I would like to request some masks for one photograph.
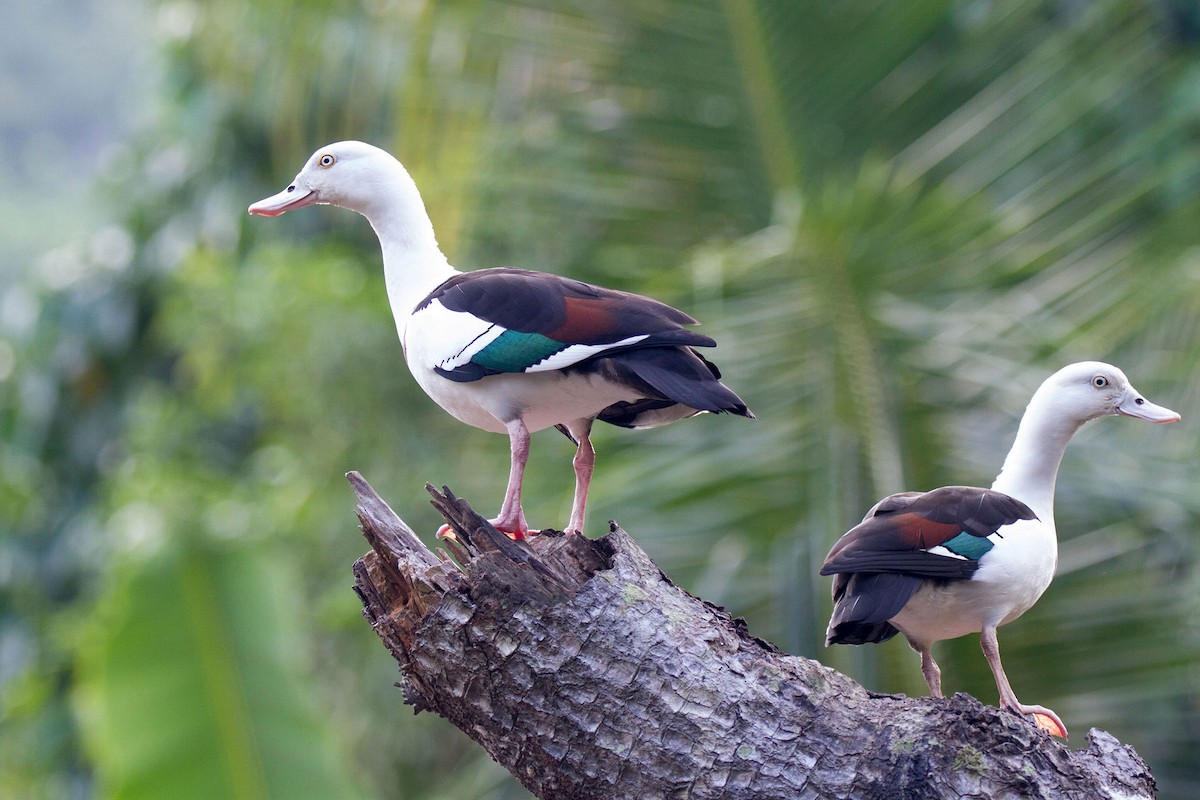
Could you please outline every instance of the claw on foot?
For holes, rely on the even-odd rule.
[[[1068,737],[1065,727],[1055,715],[1039,712],[1032,712],[1031,715],[1037,727],[1050,735],[1066,740]]]
[[[539,530],[519,530],[509,531],[497,528],[499,530],[511,539],[515,541],[521,541],[526,539],[531,536],[539,534]],[[457,543],[461,544],[457,534],[453,527],[447,524],[443,524],[438,529],[435,535],[439,539],[449,539]]]

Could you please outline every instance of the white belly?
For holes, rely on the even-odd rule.
[[[928,580],[890,622],[913,640],[928,643],[981,631],[985,625],[1003,625],[1017,618],[1034,604],[1051,582],[1057,562],[1057,542],[1053,526],[1037,520],[1022,520],[1004,529],[994,548],[981,559],[979,568],[972,579],[939,584]]]
[[[500,374],[469,382],[455,382],[439,375],[432,370],[410,364],[411,370],[418,383],[435,402],[458,420],[481,429],[502,433],[506,431],[505,422],[520,417],[532,433],[558,424],[593,418],[602,410],[613,403],[638,399],[637,393],[596,376],[555,372]]]

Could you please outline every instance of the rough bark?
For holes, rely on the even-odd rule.
[[[947,700],[876,694],[815,661],[788,655],[748,632],[744,622],[676,587],[616,524],[603,539],[543,535],[519,544],[494,530],[462,500],[429,488],[435,505],[458,535],[444,543],[461,565],[428,549],[357,473],[350,473],[363,532],[373,549],[355,564],[356,585],[367,619],[399,665],[405,702],[437,713],[464,731],[539,798],[693,798],[1063,798],[1152,798],[1155,782],[1140,756],[1104,731],[1089,730],[1087,749],[1075,751],[1039,732],[1026,719],[959,694]]]

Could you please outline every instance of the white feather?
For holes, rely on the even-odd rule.
[[[609,350],[635,344],[647,338],[649,334],[642,334],[629,337],[616,342],[596,345],[584,345],[580,344],[572,345],[526,368],[525,372],[538,372],[562,369],[576,363]]]
[[[438,367],[445,370],[451,370],[469,362],[473,356],[505,332],[504,328],[464,312],[458,312],[447,309],[436,300],[408,317],[402,337],[406,356],[411,366],[419,365],[427,369]]]

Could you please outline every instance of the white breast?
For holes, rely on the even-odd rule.
[[[917,641],[930,642],[953,638],[980,631],[987,624],[1003,625],[1017,618],[1034,604],[1052,581],[1057,562],[1057,542],[1053,525],[1037,520],[1021,520],[1000,530],[994,548],[981,558],[979,568],[971,579],[946,583],[927,581],[891,621],[902,632]]]

